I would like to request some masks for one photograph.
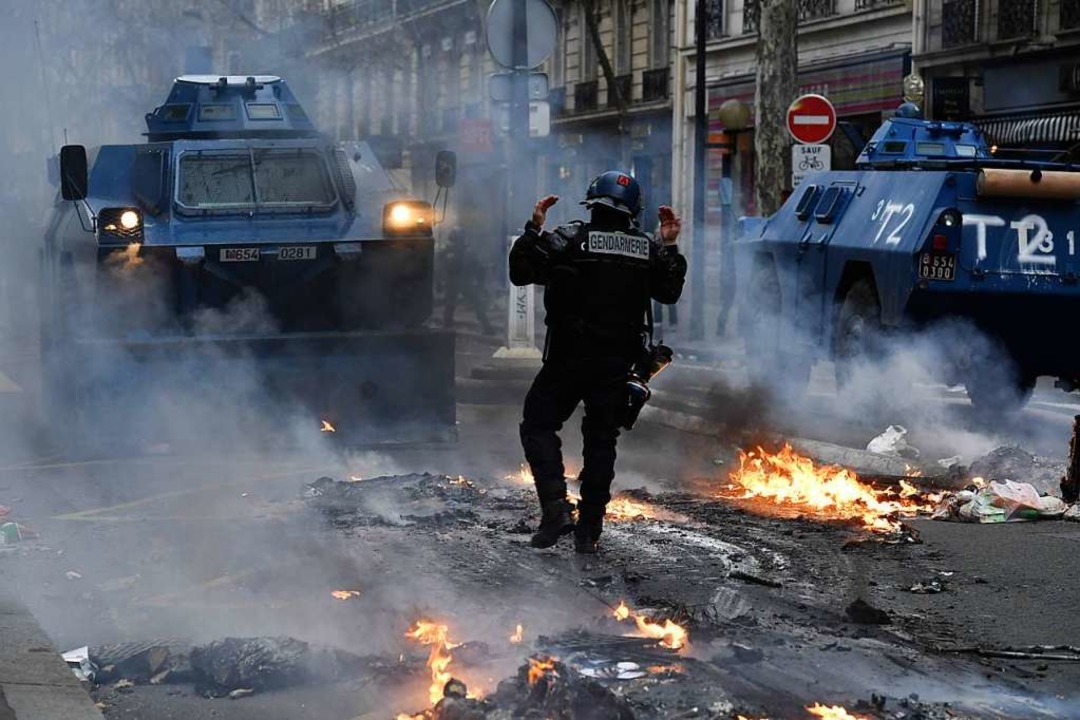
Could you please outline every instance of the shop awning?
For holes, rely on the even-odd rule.
[[[994,144],[1005,146],[1047,143],[1059,143],[1080,142],[1080,110],[1066,113],[1036,115],[1032,114],[975,120],[975,124],[983,130]]]

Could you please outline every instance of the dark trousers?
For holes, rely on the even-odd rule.
[[[609,500],[616,456],[616,444],[628,399],[626,380],[631,361],[621,358],[591,358],[556,361],[548,360],[536,377],[526,397],[520,433],[525,456],[532,470],[541,503],[565,499],[567,491],[559,431],[580,403],[584,402],[585,414],[582,423],[583,447],[583,468],[579,477],[583,507],[601,513]]]

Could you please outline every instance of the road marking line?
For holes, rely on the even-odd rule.
[[[99,516],[109,512],[122,511],[163,500],[210,491],[299,475],[326,471],[331,466],[324,465],[265,475],[229,482],[203,486],[165,493],[111,506],[83,510],[52,516],[51,520],[92,520]]]

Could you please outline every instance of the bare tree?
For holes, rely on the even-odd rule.
[[[583,0],[585,22],[607,85],[609,97],[613,97],[618,114],[620,135],[626,131],[625,122],[627,111],[627,98],[624,98],[618,83],[609,57],[601,38],[596,4],[596,0]]]
[[[791,141],[786,128],[786,111],[795,98],[798,57],[797,43],[798,3],[788,0],[759,0],[760,10],[755,109],[755,180],[757,212],[762,215],[770,215],[778,210],[789,182],[790,150]]]

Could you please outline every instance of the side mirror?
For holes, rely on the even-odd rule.
[[[88,161],[85,147],[80,145],[66,145],[60,149],[60,169],[61,193],[64,200],[80,201],[86,199],[88,192]]]
[[[450,188],[454,186],[456,179],[456,152],[443,150],[438,152],[436,156],[435,167],[435,177],[437,186],[441,188]]]

